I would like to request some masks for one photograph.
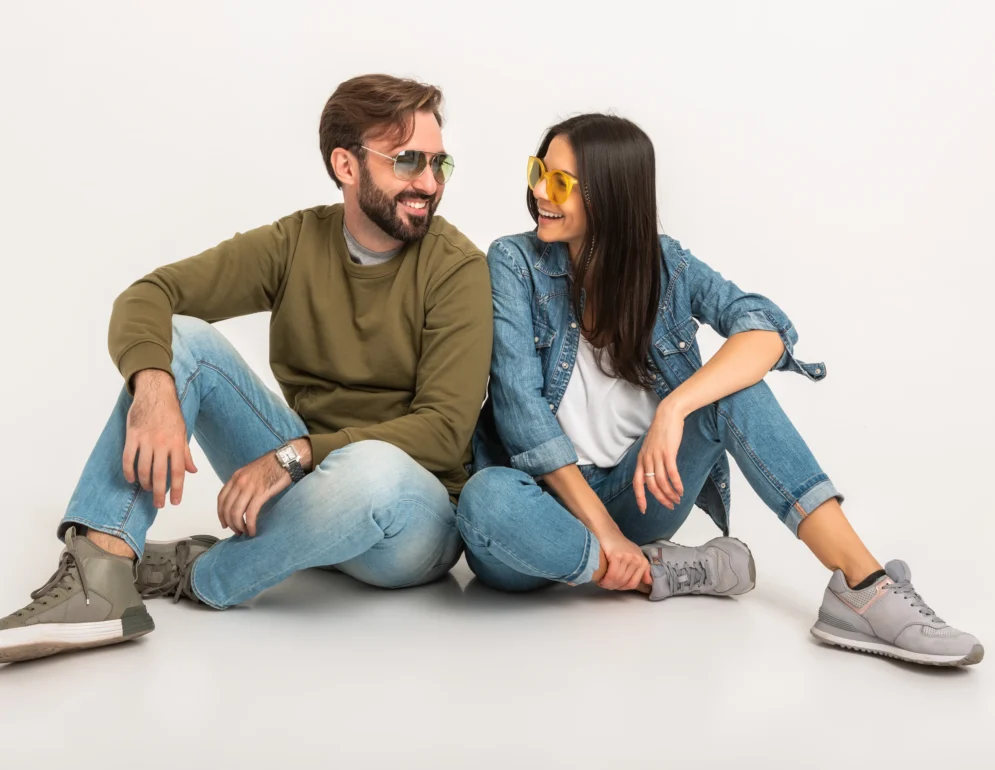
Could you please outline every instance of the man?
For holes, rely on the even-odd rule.
[[[88,462],[57,533],[66,543],[57,570],[29,605],[0,621],[0,663],[133,639],[155,629],[142,599],[168,593],[221,609],[244,602],[300,569],[330,565],[368,584],[396,588],[431,582],[449,571],[463,550],[455,521],[455,501],[466,479],[470,439],[484,395],[492,344],[492,307],[486,259],[465,236],[434,214],[454,166],[441,137],[441,91],[435,87],[383,75],[368,75],[343,82],[327,102],[320,120],[320,146],[327,171],[343,193],[344,204],[307,209],[233,238],[197,256],[160,268],[128,288],[115,303],[109,330],[109,349],[126,385]],[[224,541],[205,535],[163,544],[146,543],[146,534],[168,493],[173,506],[181,502],[185,472],[196,472],[187,441],[194,434],[224,484],[218,498],[218,518],[234,535]],[[268,390],[211,322],[271,310],[270,363],[287,403]]]

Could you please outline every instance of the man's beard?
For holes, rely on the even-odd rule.
[[[360,167],[360,183],[358,193],[358,204],[363,213],[378,227],[389,236],[404,243],[410,243],[422,239],[427,233],[431,224],[437,202],[434,196],[428,196],[412,191],[407,191],[392,199],[377,186],[364,163]],[[397,211],[401,199],[424,201],[426,205],[426,215],[419,217],[412,217],[412,224],[406,224]]]

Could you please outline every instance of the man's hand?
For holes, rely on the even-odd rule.
[[[218,517],[223,528],[230,528],[234,533],[255,536],[257,531],[257,520],[260,510],[270,499],[291,485],[290,473],[279,463],[274,450],[236,471],[220,491],[218,499]],[[307,471],[311,466],[311,448],[309,439],[305,437],[291,442],[301,457],[301,465]]]
[[[185,472],[196,473],[187,438],[185,422],[180,407],[173,378],[169,373],[160,370],[146,369],[134,375],[135,396],[128,413],[125,445],[122,460],[124,477],[131,484],[138,480],[144,490],[152,491],[155,508],[164,508],[167,478],[171,476],[170,503],[178,506],[182,498]]]

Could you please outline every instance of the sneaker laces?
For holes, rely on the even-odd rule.
[[[694,560],[690,562],[660,562],[660,566],[664,568],[668,581],[671,594],[688,593],[695,589],[710,585],[713,581],[713,576],[709,574],[706,561]]]
[[[43,586],[30,594],[33,601],[31,605],[16,613],[19,617],[24,611],[30,611],[34,603],[54,594],[57,589],[62,588],[71,590],[72,580],[74,572],[78,577],[88,606],[90,602],[88,588],[82,564],[77,558],[74,551],[66,549],[61,555],[59,565],[55,572]]]
[[[173,603],[178,603],[184,592],[191,565],[189,561],[189,553],[190,549],[188,541],[182,541],[176,544],[176,564],[172,571],[171,577],[160,585],[144,589],[141,593],[142,599],[147,599],[172,595]],[[188,595],[192,595],[192,592],[188,591]]]
[[[945,623],[925,602],[921,596],[913,587],[910,581],[906,581],[894,582],[887,586],[888,590],[911,601],[912,608],[918,608],[920,613],[928,618],[931,623],[941,624],[945,625]]]

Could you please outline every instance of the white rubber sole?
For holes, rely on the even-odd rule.
[[[982,645],[975,645],[971,652],[966,655],[959,655],[949,656],[912,652],[886,643],[852,639],[844,636],[840,636],[816,626],[811,629],[812,635],[826,643],[852,650],[890,657],[908,662],[926,665],[955,667],[971,665],[978,663],[983,659],[984,651]]]
[[[84,623],[43,623],[0,631],[0,663],[16,662],[54,655],[59,653],[108,645],[130,640],[151,632],[155,626],[138,628],[125,635],[123,619]]]

